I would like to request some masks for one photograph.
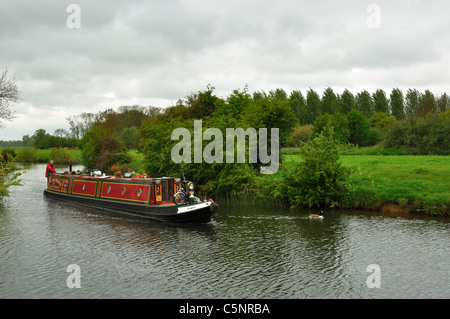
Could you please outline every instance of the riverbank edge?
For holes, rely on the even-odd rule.
[[[353,207],[343,207],[346,208],[361,210],[377,211],[385,213],[395,213],[408,214],[423,215],[439,217],[450,217],[450,212],[449,205],[441,205],[439,204],[427,206],[423,205],[420,201],[416,201],[413,203],[404,203],[393,200],[388,200],[388,201],[369,204],[368,203],[360,202],[355,203]]]
[[[409,200],[408,202],[401,202],[394,199],[380,200],[370,199],[372,200],[357,200],[353,203],[350,201],[337,208],[331,208],[334,209],[349,209],[384,212],[393,212],[413,214],[417,215],[438,216],[450,217],[450,202],[435,202],[425,203],[418,199]],[[218,198],[222,197],[223,198],[227,197],[252,202],[256,202],[270,203],[275,206],[289,208],[282,200],[269,196],[262,197],[261,195],[255,194],[250,190],[242,194],[226,195],[219,195]],[[79,161],[75,160],[73,164],[78,165],[82,163]],[[41,164],[46,163],[39,161],[32,162]],[[364,198],[364,195],[360,194],[362,198]],[[23,164],[28,164],[21,162],[17,162]],[[267,192],[263,191],[267,196]]]
[[[377,201],[357,201],[351,205],[344,205],[337,207],[322,208],[318,207],[310,207],[293,206],[291,207],[279,199],[271,197],[263,197],[246,192],[246,194],[220,195],[216,197],[216,201],[225,201],[240,202],[244,204],[250,204],[269,205],[275,207],[281,207],[287,209],[301,209],[328,210],[330,209],[336,211],[349,209],[354,210],[378,212],[389,214],[419,215],[437,217],[450,217],[450,203],[444,204],[438,204],[426,205],[419,200],[412,202],[400,202],[395,200]]]

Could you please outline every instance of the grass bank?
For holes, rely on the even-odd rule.
[[[341,155],[341,163],[351,170],[350,180],[352,191],[347,203],[352,208],[375,209],[388,209],[386,208],[420,211],[426,210],[430,214],[449,215],[450,203],[450,157],[429,155],[424,156],[414,155],[363,155],[359,153],[354,155]],[[283,165],[292,166],[297,162],[301,161],[300,152],[291,150],[283,155]]]
[[[134,149],[127,151],[131,158],[129,165],[137,171],[143,169],[144,155],[137,150]],[[36,156],[35,160],[30,162],[40,162],[45,163],[49,162],[52,158],[51,157],[52,149],[34,149]],[[69,153],[72,160],[73,164],[82,164],[82,153],[80,149],[68,149],[63,151]],[[14,148],[16,154],[16,158],[25,148]]]
[[[34,162],[43,163],[48,162],[52,159],[51,156],[53,149],[33,149],[33,160],[26,161],[29,162]],[[63,150],[68,153],[74,165],[75,164],[81,164],[81,159],[82,154],[80,149],[65,149],[67,150]],[[18,155],[22,153],[27,148],[13,148],[16,156],[15,155],[15,159],[17,162]]]

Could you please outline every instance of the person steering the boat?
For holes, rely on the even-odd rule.
[[[51,161],[47,164],[46,168],[46,172],[45,176],[47,179],[47,183],[48,185],[48,181],[49,179],[50,173],[55,173],[56,171],[54,167],[53,166],[54,161],[53,160],[49,160]]]

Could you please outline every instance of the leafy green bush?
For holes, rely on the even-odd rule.
[[[22,150],[14,159],[15,162],[34,162],[39,160],[39,156],[36,150],[37,149],[35,149],[31,147],[27,147],[23,149]]]
[[[11,153],[6,152],[2,151],[1,153],[0,162],[3,162],[4,160],[4,154],[6,154],[6,162],[9,162],[13,161],[14,157]]]
[[[312,132],[313,127],[312,123],[307,125],[297,126],[293,128],[293,130],[290,136],[289,142],[289,146],[292,147],[300,147],[302,142],[308,142],[310,139]]]
[[[110,168],[114,165],[118,165],[121,169],[123,173],[129,170],[132,170],[130,166],[128,165],[131,161],[132,159],[130,155],[125,151],[122,151],[124,152],[108,154],[105,161],[107,165],[108,170],[106,170],[110,173],[114,173],[113,172]],[[103,168],[101,169],[105,171],[106,171],[105,168],[107,167]]]
[[[8,156],[8,160],[11,160],[17,155],[15,149],[13,148],[6,148],[2,149],[0,153],[6,152],[8,155],[12,155],[10,156],[12,157]]]
[[[302,161],[295,164],[294,168],[283,170],[282,179],[273,193],[273,195],[286,201],[292,206],[315,207],[333,207],[340,206],[343,200],[349,191],[349,187],[348,178],[351,171],[340,164],[340,160],[338,146],[338,142],[333,138],[334,134],[332,127],[326,126],[319,136],[313,139],[310,145],[306,144],[303,145],[303,152],[301,153]]]
[[[21,186],[21,181],[19,178],[22,173],[21,171],[12,164],[8,164],[7,166],[1,169],[0,170],[0,198],[9,196],[9,190],[8,188],[12,186]]]
[[[326,113],[326,114],[319,116],[314,122],[314,126],[312,132],[314,137],[318,136],[326,126],[333,126],[334,130],[334,139],[335,139],[342,143],[347,143],[350,135],[348,124],[348,120],[346,116],[340,113],[330,114]]]
[[[96,168],[106,172],[109,171],[110,167],[115,164],[118,164],[116,156],[126,156],[124,147],[115,134],[105,127],[97,126],[93,126],[84,136],[80,143],[82,150],[82,163],[87,168]],[[123,155],[116,155],[121,154]]]
[[[384,147],[404,147],[408,154],[417,155],[425,155],[429,154],[438,155],[450,155],[450,111],[448,111],[439,115],[431,114],[423,118],[418,118],[412,121],[406,122],[399,122],[389,127],[388,133],[384,142]]]
[[[68,162],[73,160],[73,158],[70,152],[66,150],[62,149],[53,149],[50,153],[50,160],[51,158],[54,162],[55,163],[60,163],[67,164]]]
[[[353,109],[347,114],[349,132],[350,132],[348,141],[353,144],[361,146],[369,146],[370,144],[371,133],[370,128],[370,124],[366,117],[359,111]]]

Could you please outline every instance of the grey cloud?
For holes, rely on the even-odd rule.
[[[20,118],[14,123],[23,123],[30,110],[49,108],[67,114],[75,114],[133,103],[144,105],[157,102],[160,107],[168,106],[189,94],[205,88],[208,83],[215,86],[218,94],[227,94],[248,84],[251,90],[270,90],[281,86],[284,90],[314,87],[321,93],[327,86],[354,88],[415,86],[443,87],[449,78],[444,71],[449,68],[450,26],[448,15],[450,3],[445,0],[375,1],[381,8],[381,28],[375,30],[367,27],[367,6],[375,2],[368,0],[325,1],[295,0],[270,1],[252,0],[209,0],[121,1],[117,0],[81,1],[42,0],[38,1],[2,0],[0,4],[0,70],[8,67],[11,75],[15,77],[23,94],[24,103],[16,106]],[[81,29],[69,29],[66,25],[67,5],[77,3],[81,9]],[[0,134],[7,134],[8,126]]]

